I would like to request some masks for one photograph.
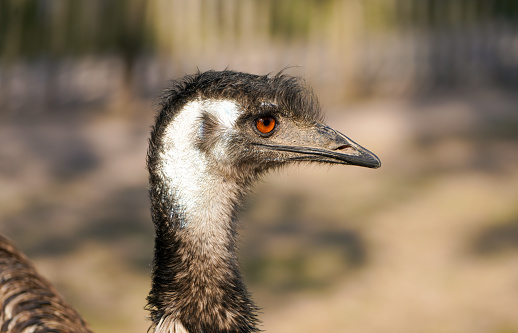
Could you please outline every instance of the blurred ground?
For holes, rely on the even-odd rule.
[[[327,107],[327,119],[330,124],[379,155],[384,165],[378,171],[352,167],[296,167],[266,177],[248,201],[241,218],[243,224],[241,254],[246,278],[257,302],[263,309],[264,329],[271,332],[495,332],[518,332],[518,169],[517,98],[514,94],[487,90],[475,92],[437,95],[408,99],[377,99]],[[3,232],[13,239],[36,263],[41,270],[91,323],[96,332],[141,332],[147,329],[146,313],[143,309],[149,285],[149,265],[152,253],[153,231],[148,211],[147,176],[144,163],[148,131],[153,119],[152,103],[142,102],[133,106],[142,114],[134,119],[100,115],[93,110],[93,116],[71,121],[55,117],[0,125],[0,216]]]

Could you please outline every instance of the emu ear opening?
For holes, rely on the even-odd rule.
[[[217,142],[221,134],[220,133],[220,125],[217,118],[213,115],[207,112],[204,112],[201,117],[201,123],[200,127],[199,134],[196,139],[196,144],[197,148],[204,152],[209,152],[213,149]]]

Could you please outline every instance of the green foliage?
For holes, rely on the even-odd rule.
[[[50,1],[12,0],[3,0],[0,4],[0,54],[3,60],[42,56],[58,57],[110,53],[122,55],[126,57],[159,50],[156,26],[159,13],[149,11],[158,2],[139,0],[123,0],[105,1],[101,0],[75,1],[58,0]],[[504,21],[516,24],[518,17],[518,2],[511,0],[486,1],[482,0],[457,0],[445,1],[423,0],[371,0],[361,1],[323,0],[282,0],[276,1],[252,0],[250,4],[268,17],[265,28],[270,37],[286,40],[306,38],[313,29],[325,29],[333,26],[333,16],[344,5],[352,6],[359,9],[365,30],[385,32],[396,29],[407,28],[424,28],[433,29],[451,26],[462,26]],[[233,12],[228,13],[228,2],[222,1],[196,0],[194,8],[198,8],[202,23],[217,11],[218,21],[216,34],[230,33],[239,35],[241,28],[227,24],[231,15],[240,20],[240,8],[245,4],[238,2],[233,3]],[[173,1],[183,8],[188,7],[181,1]],[[337,14],[334,19],[348,19]]]
[[[152,47],[152,37],[146,24],[145,18],[147,2],[139,0],[122,1],[124,0],[110,1],[95,0],[87,1],[67,1],[63,0],[49,1],[35,1],[5,0],[0,3],[0,46],[2,57],[7,60],[42,56],[57,57],[74,56],[88,54],[97,54],[114,53],[123,55],[141,53]]]

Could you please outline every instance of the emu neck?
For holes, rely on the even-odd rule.
[[[254,306],[242,281],[235,252],[236,246],[236,234],[235,211],[244,192],[244,187],[210,171],[209,164],[194,147],[181,147],[188,144],[184,141],[166,140],[167,144],[157,156],[155,163],[150,169],[152,213],[156,231],[152,289],[148,297],[149,307],[156,332],[187,332],[191,333],[214,332],[255,332],[256,319]]]

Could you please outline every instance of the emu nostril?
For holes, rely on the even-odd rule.
[[[354,155],[358,156],[360,155],[359,151],[352,146],[353,145],[346,144],[342,144],[331,150],[337,151],[341,151],[339,152],[345,154],[350,155]]]
[[[351,148],[351,146],[346,144],[339,146],[336,148],[332,150],[343,150],[349,148]]]

